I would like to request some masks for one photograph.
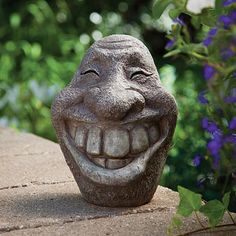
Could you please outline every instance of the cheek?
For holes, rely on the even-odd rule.
[[[70,84],[70,87],[74,88],[85,89],[91,86],[96,85],[98,81],[95,77],[96,76],[90,75],[82,75],[84,76],[80,76],[72,80]]]
[[[135,87],[134,89],[140,93],[145,99],[145,102],[147,106],[151,106],[155,105],[160,93],[162,93],[160,86],[156,81],[147,81],[145,84],[141,84]]]
[[[71,87],[70,86],[65,88],[57,95],[52,104],[51,110],[53,119],[55,120],[60,119],[63,115],[64,111],[70,107],[82,102],[83,100],[84,94],[80,89]]]
[[[164,114],[169,114],[170,111],[176,111],[176,105],[175,101],[171,95],[163,88],[159,87],[152,87],[143,91],[143,96],[145,97],[146,105],[152,108],[156,109],[160,109],[161,113]]]

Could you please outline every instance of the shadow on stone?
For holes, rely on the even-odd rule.
[[[44,193],[40,195],[34,195],[24,196],[23,198],[19,198],[15,200],[13,205],[11,205],[11,214],[19,215],[27,217],[37,218],[38,220],[40,217],[59,218],[57,219],[66,218],[78,217],[79,219],[88,218],[93,218],[112,215],[119,215],[126,212],[132,208],[115,208],[101,207],[88,203],[82,198],[80,194],[46,194]]]

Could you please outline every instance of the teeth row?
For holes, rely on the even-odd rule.
[[[143,126],[138,126],[134,127],[130,132],[125,129],[119,128],[112,128],[104,130],[98,127],[93,126],[88,128],[81,125],[76,127],[70,124],[69,126],[70,134],[76,145],[79,149],[83,149],[88,154],[95,156],[103,155],[107,157],[116,158],[122,158],[129,154],[137,154],[144,151],[148,149],[148,147],[157,141],[159,137],[159,132],[157,126],[152,126],[147,129]]]
[[[110,169],[117,169],[121,168],[125,166],[131,162],[133,158],[123,159],[115,159],[99,158],[90,158],[93,162],[99,166]]]

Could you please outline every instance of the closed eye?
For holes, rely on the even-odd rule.
[[[90,69],[84,72],[81,72],[81,75],[85,75],[90,73],[97,74],[95,75],[99,76],[98,72],[92,69]]]
[[[133,73],[132,74],[130,78],[131,80],[134,79],[135,76],[142,75],[149,76],[153,74],[145,71],[139,70],[141,71],[136,71]]]

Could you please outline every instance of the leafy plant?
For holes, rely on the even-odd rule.
[[[197,230],[191,232],[185,233],[186,235],[190,233],[196,232],[208,229],[212,227],[216,227],[222,220],[225,213],[228,213],[233,224],[227,224],[230,225],[236,225],[236,222],[231,214],[228,209],[230,196],[230,192],[225,193],[223,197],[222,201],[216,200],[211,200],[207,202],[204,201],[201,194],[195,193],[183,187],[178,186],[178,190],[180,199],[179,205],[177,207],[177,212],[172,218],[171,224],[169,225],[168,232],[170,234],[174,233],[176,230],[180,230],[180,228],[183,224],[182,217],[188,217],[194,213],[195,216],[201,228]],[[199,214],[202,214],[206,216],[209,222],[209,226],[204,226],[200,219]]]
[[[166,47],[169,51],[164,57],[176,57],[180,56],[191,63],[197,64],[203,67],[203,76],[205,80],[205,84],[198,93],[198,100],[203,108],[201,126],[205,132],[206,136],[206,144],[205,151],[196,154],[193,160],[193,165],[199,168],[206,162],[210,164],[208,170],[202,174],[202,178],[198,179],[199,185],[199,192],[203,193],[205,199],[210,200],[206,204],[202,205],[200,203],[201,196],[180,187],[178,189],[180,196],[180,203],[177,213],[182,216],[188,216],[193,212],[200,212],[207,216],[211,226],[216,226],[221,220],[228,207],[232,210],[236,211],[236,199],[235,194],[228,194],[236,189],[236,118],[235,114],[236,106],[236,0],[216,0],[214,5],[207,5],[210,1],[204,2],[205,6],[198,9],[191,9],[187,0],[176,1],[178,0],[166,1],[156,0],[153,7],[154,16],[159,17],[168,9],[169,15],[173,20],[172,30],[166,35],[169,39]],[[216,192],[215,196],[207,196],[205,190]]]

